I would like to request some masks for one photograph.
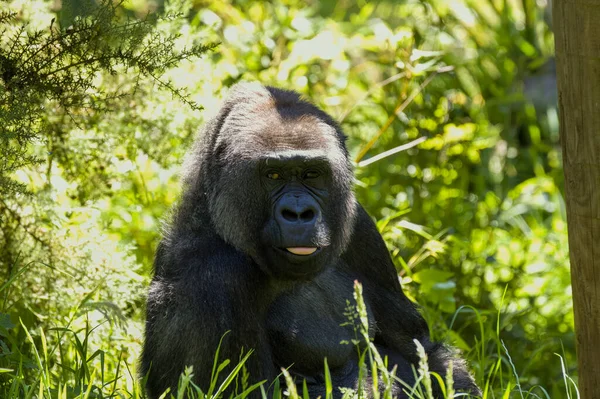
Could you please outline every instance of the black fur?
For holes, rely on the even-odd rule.
[[[427,351],[430,369],[444,375],[448,361],[453,360],[455,388],[476,394],[480,393],[465,365],[449,348],[429,341],[428,327],[416,307],[403,293],[386,246],[371,219],[356,201],[352,192],[353,175],[341,129],[327,114],[300,98],[297,93],[251,84],[234,86],[217,116],[208,122],[189,159],[182,198],[174,213],[172,222],[156,253],[154,277],[149,291],[146,330],[141,372],[148,375],[147,390],[151,398],[156,398],[167,388],[175,389],[180,374],[186,365],[193,365],[195,382],[204,390],[208,388],[215,352],[222,335],[229,330],[221,345],[221,359],[229,359],[235,364],[243,351],[255,350],[247,364],[251,382],[276,379],[282,367],[288,367],[293,376],[306,378],[313,397],[324,394],[323,360],[326,356],[335,385],[355,388],[358,374],[355,348],[339,342],[355,337],[351,327],[344,326],[346,301],[352,298],[354,279],[362,283],[375,344],[410,385],[414,382],[411,365],[418,361],[413,339],[418,339]],[[314,247],[319,249],[310,256],[293,255],[283,248]]]

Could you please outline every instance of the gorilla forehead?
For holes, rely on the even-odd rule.
[[[224,123],[217,143],[218,147],[222,146],[228,150],[226,156],[245,159],[253,159],[269,154],[275,154],[296,151],[310,152],[315,155],[327,155],[334,158],[344,158],[344,150],[335,127],[321,119],[313,107],[301,106],[297,110],[298,102],[294,108],[291,104],[280,104],[272,98],[267,98],[264,102],[257,104],[246,104],[236,107],[230,114]]]

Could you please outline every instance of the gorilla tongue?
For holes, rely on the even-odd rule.
[[[318,249],[315,247],[289,247],[285,249],[291,253],[297,255],[309,255],[315,252]]]

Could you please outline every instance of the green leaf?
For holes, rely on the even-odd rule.
[[[0,328],[9,329],[11,329],[15,327],[15,324],[13,324],[10,318],[10,314],[0,313]]]

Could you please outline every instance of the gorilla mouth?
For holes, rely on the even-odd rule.
[[[319,248],[315,247],[288,247],[284,249],[290,253],[296,255],[302,256],[306,256],[311,255],[316,252]]]

